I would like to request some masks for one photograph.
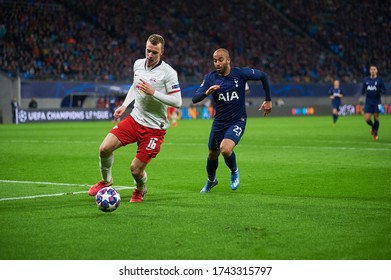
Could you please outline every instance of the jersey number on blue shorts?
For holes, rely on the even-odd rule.
[[[235,124],[233,131],[235,132],[236,136],[240,136],[242,132],[242,128],[236,125]]]

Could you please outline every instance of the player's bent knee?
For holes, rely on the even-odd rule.
[[[233,146],[229,145],[221,145],[220,147],[220,151],[224,158],[225,158],[229,157],[232,153],[233,149]]]
[[[221,150],[221,154],[222,154],[224,158],[228,158],[230,155],[231,157],[232,151],[231,149],[222,148]]]
[[[213,160],[217,160],[219,156],[220,152],[218,151],[213,150],[209,150],[208,157],[208,159]]]
[[[109,133],[101,144],[99,149],[100,155],[101,156],[106,157],[112,154],[115,150],[123,145],[116,136],[110,133]]]
[[[101,157],[104,157],[109,156],[112,152],[112,148],[104,143],[102,143],[99,149],[99,153]]]

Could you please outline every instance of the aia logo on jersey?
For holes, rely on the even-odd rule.
[[[367,84],[367,90],[372,91],[377,91],[377,82],[376,80],[374,85],[369,85],[369,83],[365,83]]]
[[[234,90],[232,93],[228,92],[224,93],[219,93],[218,97],[218,101],[233,101],[234,99],[238,99],[239,101],[239,97],[238,95]]]
[[[377,89],[376,85],[368,85],[367,88],[367,90],[372,91],[376,91]]]

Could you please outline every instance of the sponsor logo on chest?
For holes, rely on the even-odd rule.
[[[218,101],[232,101],[236,99],[239,99],[239,97],[237,93],[235,92],[237,91],[232,91],[234,92],[219,93],[218,97]]]

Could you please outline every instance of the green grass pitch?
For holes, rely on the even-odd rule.
[[[169,129],[160,153],[148,166],[148,193],[143,203],[137,204],[129,203],[132,189],[119,189],[122,200],[120,207],[110,214],[98,211],[93,198],[87,195],[88,186],[99,180],[98,149],[101,142],[112,126],[110,122],[61,123],[0,126],[0,259],[7,260],[212,260],[291,260],[295,259],[304,260],[386,260],[391,258],[391,116],[382,115],[378,141],[373,141],[362,116],[340,117],[336,127],[332,127],[332,117],[270,117],[250,118],[243,138],[235,150],[241,175],[241,187],[235,191],[229,189],[229,172],[221,156],[217,173],[219,183],[209,195],[198,193],[206,181],[207,142],[212,120],[180,121],[178,127]],[[132,181],[128,166],[135,155],[136,145],[130,145],[116,151],[113,170],[114,186],[131,186]]]

